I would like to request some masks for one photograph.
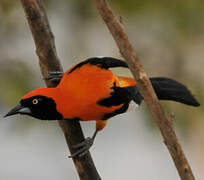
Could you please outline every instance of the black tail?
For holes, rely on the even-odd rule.
[[[198,106],[200,105],[188,89],[187,87],[180,83],[174,80],[168,78],[162,77],[153,77],[155,78],[150,78],[150,80],[154,89],[159,100],[170,100],[182,103],[187,105],[194,106]],[[132,100],[133,100],[138,104],[140,104],[143,99],[143,98],[138,89],[136,86],[129,86],[131,87],[126,87],[129,92],[132,96]]]
[[[193,106],[198,106],[200,105],[188,89],[187,87],[180,83],[174,80],[168,78],[160,77],[156,77],[154,78],[150,78],[150,80],[158,98],[158,99],[163,100],[170,100],[179,102],[185,104]]]

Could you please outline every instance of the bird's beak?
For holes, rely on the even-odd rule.
[[[4,117],[5,117],[17,114],[31,114],[31,110],[27,107],[25,107],[20,104],[18,104],[18,105],[9,111]]]

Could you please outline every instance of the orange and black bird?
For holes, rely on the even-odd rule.
[[[89,121],[96,120],[96,129],[92,137],[87,139],[74,147],[79,148],[71,157],[79,155],[80,156],[86,153],[92,145],[96,135],[100,131],[105,127],[109,119],[114,116],[126,112],[131,101],[133,101],[138,105],[142,103],[143,98],[137,86],[136,82],[133,78],[116,76],[109,68],[120,67],[128,68],[127,64],[121,60],[109,57],[94,57],[81,62],[71,68],[66,73],[54,72],[52,73],[46,78],[58,82],[57,88],[40,88],[30,92],[24,96],[23,96],[18,105],[6,114],[5,117],[16,114],[25,114],[43,120],[58,120],[63,119],[67,120],[74,119],[82,121]],[[158,98],[161,100],[170,100],[193,106],[199,106],[198,101],[193,96],[186,86],[174,80],[163,77],[152,77],[150,80]]]

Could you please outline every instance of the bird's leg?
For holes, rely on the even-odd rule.
[[[46,80],[48,80],[54,83],[58,83],[57,84],[59,83],[61,79],[64,74],[63,72],[50,72],[49,75],[44,78]]]
[[[92,137],[89,137],[87,138],[82,142],[78,144],[72,146],[73,148],[78,149],[77,151],[70,156],[68,157],[71,158],[72,158],[76,156],[82,157],[83,156],[88,152],[90,148],[93,144],[95,138],[98,132],[98,130],[96,129]]]

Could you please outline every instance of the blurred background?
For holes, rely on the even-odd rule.
[[[6,0],[0,0],[0,125],[0,180],[7,180],[26,179],[73,180],[78,179],[72,160],[68,158],[69,153],[62,133],[56,122],[41,121],[27,116],[18,116],[2,119],[8,110],[17,104],[23,95],[33,89],[45,86],[40,71],[33,41],[20,1]],[[203,82],[204,70],[204,49],[204,20],[204,0],[187,0],[183,1],[171,0],[164,1],[160,0],[148,0],[144,1],[136,0],[111,0],[111,5],[117,16],[121,17],[129,37],[149,76],[166,76],[187,84],[202,105],[204,101],[204,86]],[[106,128],[97,137],[91,152],[97,168],[102,178],[106,180],[122,179],[159,180],[175,180],[179,178],[172,160],[157,128],[144,103],[134,111],[112,118]],[[77,62],[86,58],[96,56],[109,56],[121,58],[120,54],[112,37],[96,11],[92,1],[82,0],[63,0],[59,1],[49,0],[44,0],[48,16],[55,38],[58,55],[65,70],[69,68]],[[204,110],[203,106],[196,108],[172,102],[161,102],[168,116],[172,111],[176,114],[174,122],[177,134],[193,170],[196,179],[204,179]],[[91,136],[94,130],[95,122],[81,123],[86,136]],[[121,75],[132,76],[127,69],[118,69],[113,71]]]

